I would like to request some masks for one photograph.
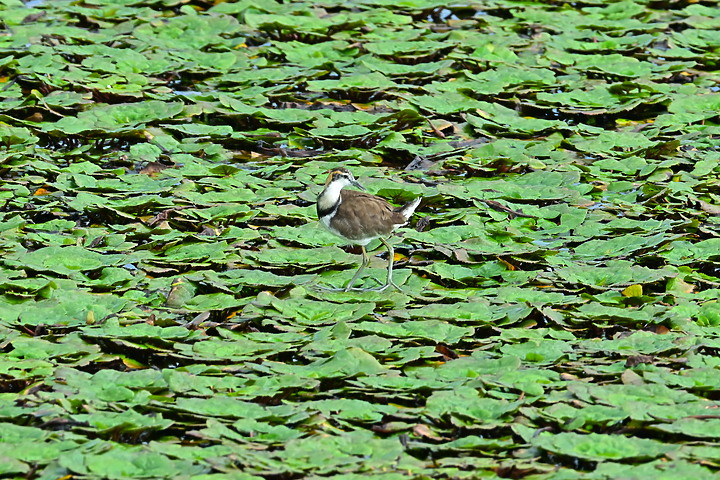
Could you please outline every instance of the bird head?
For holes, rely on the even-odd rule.
[[[343,187],[351,185],[361,190],[366,190],[354,177],[352,173],[347,169],[343,167],[339,167],[334,169],[329,172],[325,185],[326,187],[332,183],[338,182]]]

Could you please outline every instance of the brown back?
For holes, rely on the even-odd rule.
[[[396,226],[405,224],[407,221],[399,211],[385,200],[381,198],[367,193],[344,189],[341,193],[341,203],[330,224],[345,237],[351,240],[360,240],[365,238],[385,236],[390,234]]]

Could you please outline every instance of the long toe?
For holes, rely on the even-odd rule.
[[[378,289],[376,290],[381,292],[386,290],[387,289],[391,286],[393,287],[400,292],[403,292],[403,290],[397,285],[392,281],[389,281],[391,282],[385,284],[385,285]]]
[[[315,285],[316,288],[323,291],[330,291],[335,292],[346,291],[348,290],[342,287],[334,287],[318,285]]]

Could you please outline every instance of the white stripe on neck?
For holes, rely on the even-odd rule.
[[[328,210],[341,203],[340,195],[342,190],[346,185],[346,182],[342,181],[336,181],[329,183],[319,197],[317,203],[320,210]]]

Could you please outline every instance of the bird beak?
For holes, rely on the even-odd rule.
[[[362,191],[366,191],[366,188],[364,187],[359,183],[355,180],[354,179],[351,181],[351,185],[354,186]]]

